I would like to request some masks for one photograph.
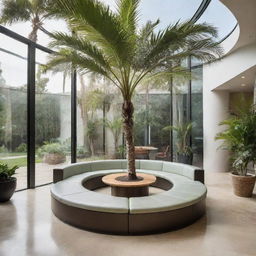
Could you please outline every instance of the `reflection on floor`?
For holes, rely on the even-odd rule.
[[[207,173],[206,179],[208,188],[207,209],[207,215],[192,225],[180,230],[157,235],[139,236],[117,236],[98,234],[77,229],[59,221],[51,212],[49,186],[38,188],[34,190],[25,191],[16,193],[11,201],[0,205],[0,256],[7,256],[87,256],[152,256],[159,255],[187,256],[191,255],[202,256],[256,256],[256,246],[255,240],[256,226],[256,196],[249,199],[237,197],[233,195],[231,187],[229,174],[217,173]]]

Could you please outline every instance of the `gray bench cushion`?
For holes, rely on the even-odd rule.
[[[53,197],[63,203],[70,206],[88,210],[101,212],[118,213],[128,213],[129,210],[128,205],[128,198],[118,197],[114,197],[110,195],[95,192],[87,190],[84,192],[71,194],[60,197],[56,197],[56,195],[52,194]]]
[[[162,170],[165,172],[173,173],[181,175],[189,178],[193,180],[194,180],[195,172],[195,170],[197,170],[200,168],[193,166],[179,163],[171,162],[163,162],[163,166]]]
[[[63,179],[65,179],[72,176],[91,171],[91,162],[84,162],[82,163],[78,163],[69,165],[63,168]]]
[[[130,214],[150,213],[168,211],[186,207],[196,203],[206,197],[207,190],[205,186],[201,183],[197,181],[192,181],[189,179],[176,174],[166,173],[160,173],[156,176],[162,177],[170,181],[174,185],[172,189],[152,196],[144,197],[130,198],[129,202]],[[145,171],[144,172],[155,174],[155,172]]]
[[[122,169],[122,165],[121,161],[115,160],[102,160],[98,161],[95,161],[91,162],[91,169],[92,171],[105,170]]]
[[[91,178],[105,175],[118,172],[122,172],[124,171],[121,169],[118,170],[106,171],[101,171],[89,172],[78,175],[73,176],[57,183],[52,185],[51,189],[51,193],[54,198],[59,201],[71,206],[89,210],[96,211],[108,212],[117,213],[128,213],[128,199],[126,198],[115,197],[95,192],[88,190],[81,185],[86,180]]]
[[[163,161],[149,160],[151,161],[147,160],[140,160],[140,169],[151,170],[153,170],[162,171],[163,163]]]
[[[88,162],[82,163],[72,164],[63,168],[63,179],[86,172],[102,170],[111,170],[120,169],[127,170],[127,160],[123,159],[118,160],[104,160]],[[193,166],[172,162],[159,161],[151,160],[136,160],[135,166],[137,170],[143,169],[144,170],[153,170],[160,171],[177,174],[187,177],[190,179],[195,180],[195,172],[200,168]]]

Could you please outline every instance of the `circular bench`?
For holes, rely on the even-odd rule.
[[[126,160],[110,160],[106,161],[97,161],[70,165],[62,169],[54,169],[54,184],[51,189],[52,201],[52,209],[54,214],[63,221],[77,227],[98,232],[117,234],[140,234],[161,232],[186,226],[198,219],[205,213],[205,208],[206,188],[203,184],[204,172],[196,167],[170,162],[143,160],[136,161],[137,172],[151,174],[155,175],[157,179],[153,186],[164,190],[164,192],[144,197],[133,197],[129,198],[113,196],[96,192],[97,189],[106,186],[102,181],[102,177],[108,174],[124,172],[127,164]]]

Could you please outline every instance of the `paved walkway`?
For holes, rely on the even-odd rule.
[[[52,182],[53,178],[53,169],[56,168],[61,167],[67,164],[67,163],[60,164],[56,165],[49,165],[45,163],[37,163],[36,166],[36,171],[35,175],[36,179],[36,186]],[[20,168],[16,170],[16,174],[14,175],[17,179],[17,190],[23,189],[27,187],[27,167],[20,167]]]

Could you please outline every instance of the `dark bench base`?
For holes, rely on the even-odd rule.
[[[123,235],[138,235],[158,233],[174,230],[184,227],[191,224],[204,215],[205,211],[205,199],[204,199],[196,204],[183,208],[165,212],[138,214],[134,214],[112,213],[91,211],[66,205],[57,200],[52,197],[52,210],[56,217],[57,217],[64,222],[73,226],[90,231],[101,233]]]
[[[137,235],[159,233],[177,229],[184,227],[194,222],[205,214],[205,199],[203,199],[197,203],[190,206],[175,210],[153,213],[134,214],[128,213],[113,213],[92,211],[66,205],[52,197],[52,210],[56,217],[57,217],[64,222],[76,227],[87,230],[100,233],[124,235]],[[86,189],[94,190],[106,186],[102,181],[102,175],[88,180],[82,184]],[[173,184],[163,178],[157,177],[157,179],[153,186],[164,190],[168,190],[172,188]]]

